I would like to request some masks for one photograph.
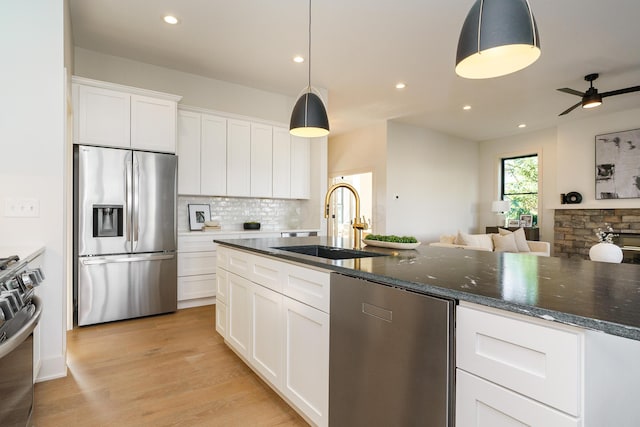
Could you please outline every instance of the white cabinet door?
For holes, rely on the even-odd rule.
[[[272,193],[274,198],[291,198],[291,136],[287,128],[273,127],[273,191]]]
[[[329,332],[329,315],[285,296],[283,299],[285,323],[284,332],[284,350],[285,366],[283,390],[284,395],[289,399],[317,425],[324,426],[328,425]]]
[[[210,252],[198,252],[186,253],[178,252],[178,259],[177,272],[178,276],[191,276],[209,274],[215,274],[216,270],[216,251]]]
[[[178,161],[178,193],[188,195],[200,195],[200,184],[201,179],[200,162],[201,121],[200,114],[181,110],[178,113],[178,143],[177,147]]]
[[[215,329],[224,339],[228,339],[227,328],[227,308],[226,304],[219,301],[217,301],[215,307],[216,314],[215,323]]]
[[[201,114],[201,129],[200,162],[201,179],[200,184],[201,194],[212,196],[223,196],[227,194],[227,120],[224,118],[207,114]]]
[[[310,154],[310,139],[298,137],[291,137],[291,198],[300,199],[310,199],[310,167],[311,163]]]
[[[234,120],[228,120],[227,137],[227,196],[234,196],[247,197],[251,195],[250,188],[251,152],[251,138],[250,123],[246,121]]]
[[[176,127],[177,103],[173,101],[138,95],[131,95],[131,148],[137,149],[172,153],[176,153]]]
[[[251,188],[251,197],[272,197],[272,170],[273,166],[272,157],[272,127],[267,125],[251,123],[251,170],[250,174]]]
[[[228,338],[229,345],[235,349],[238,353],[246,359],[249,357],[250,335],[251,329],[250,317],[251,313],[250,308],[250,302],[251,282],[246,279],[229,272],[227,277],[228,281],[228,322],[227,326],[228,330]]]
[[[178,277],[177,285],[178,301],[184,301],[194,299],[211,297],[215,296],[216,288],[216,274],[208,274],[204,275]]]
[[[547,406],[502,387],[458,369],[456,373],[456,425],[463,427],[469,426],[482,427],[522,427],[526,426],[537,427],[576,427],[581,425],[579,419],[571,417],[564,413],[555,410]]]
[[[216,302],[220,301],[226,304],[228,303],[228,274],[229,274],[226,270],[221,268],[217,268],[216,273]]]
[[[251,325],[252,323],[250,354],[249,361],[271,384],[280,390],[282,382],[283,358],[282,359],[283,347],[282,295],[252,282],[251,293]]]
[[[75,87],[77,98],[75,118],[77,122],[74,143],[130,148],[130,94],[122,92],[89,86],[79,85]]]

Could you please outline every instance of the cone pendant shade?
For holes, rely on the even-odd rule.
[[[530,65],[538,59],[541,53],[540,44],[536,22],[530,8],[528,0],[477,0],[469,12],[462,28],[458,44],[455,72],[463,78],[479,79],[496,77],[512,73],[522,69]]]
[[[327,113],[323,103],[319,96],[311,92],[306,92],[299,98],[294,107],[292,112],[290,124],[290,133],[295,136],[306,137],[321,137],[329,134],[329,123]]]

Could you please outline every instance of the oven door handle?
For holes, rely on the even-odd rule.
[[[139,256],[133,257],[111,258],[99,258],[85,259],[81,260],[82,265],[95,265],[115,263],[125,263],[147,261],[167,260],[172,259],[176,256],[173,254],[168,254],[164,255],[157,255]]]

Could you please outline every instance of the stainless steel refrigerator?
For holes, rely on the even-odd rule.
[[[175,311],[177,307],[176,203],[177,159],[176,155],[131,150],[74,145],[74,314],[77,325],[81,326]]]

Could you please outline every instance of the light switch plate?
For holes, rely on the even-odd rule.
[[[5,198],[5,217],[39,217],[39,200],[34,198]]]

